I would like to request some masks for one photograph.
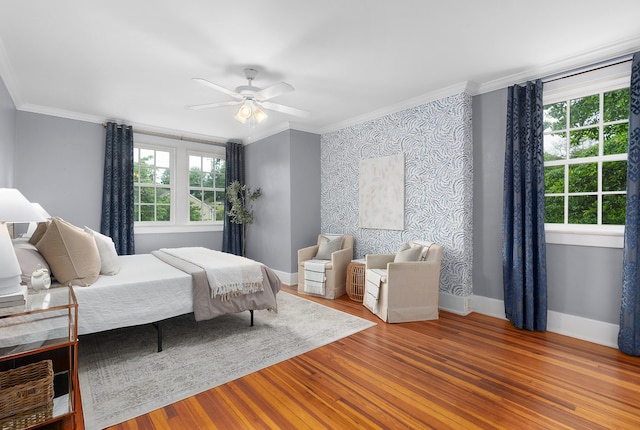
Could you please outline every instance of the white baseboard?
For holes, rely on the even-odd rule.
[[[547,320],[547,330],[556,333],[602,345],[618,348],[617,341],[619,325],[595,320],[577,316],[553,311],[548,311]],[[473,296],[472,301],[472,310],[482,314],[502,319],[506,319],[504,313],[504,301],[480,296]]]
[[[553,311],[548,311],[547,330],[556,333],[602,345],[618,348],[617,341],[619,325]],[[504,302],[501,300],[475,295],[465,297],[452,295],[448,293],[439,292],[439,309],[464,316],[474,312],[505,320]],[[288,273],[274,270],[284,285],[297,285],[297,273]]]
[[[448,293],[440,292],[439,295],[439,309],[454,313],[463,316],[467,315],[473,311],[471,305],[470,298],[473,296],[468,296],[464,297],[460,296],[456,296]]]
[[[273,270],[277,276],[278,276],[282,283],[289,286],[293,285],[297,285],[298,281],[297,279],[298,275],[296,271],[296,273],[289,273],[276,270]]]

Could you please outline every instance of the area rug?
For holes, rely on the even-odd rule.
[[[138,326],[82,336],[79,343],[79,377],[86,430],[100,429],[131,419],[272,365],[373,326],[372,322],[281,291],[278,295],[278,312],[255,311],[254,327],[250,326],[250,312],[222,316],[211,320],[196,322],[191,314],[170,319],[163,323],[163,352],[157,353],[156,332],[152,325]]]

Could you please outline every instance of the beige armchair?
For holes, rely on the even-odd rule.
[[[354,237],[350,235],[343,235],[341,249],[331,253],[330,258],[325,265],[325,293],[322,297],[333,299],[345,294],[346,292],[346,273],[348,264],[353,260],[353,253]],[[304,273],[305,269],[304,265],[305,261],[311,260],[315,259],[324,235],[320,234],[318,237],[318,244],[298,250],[298,293],[311,294],[305,291],[305,278]],[[325,235],[328,236],[338,236],[336,235]]]
[[[366,276],[365,299],[363,304],[383,321],[393,323],[435,319],[439,318],[438,309],[441,261],[443,254],[443,246],[436,244],[430,244],[423,261],[416,261],[394,262],[397,254],[366,255]],[[377,302],[374,295],[367,298],[367,294],[377,294]],[[378,285],[380,290],[375,290]]]

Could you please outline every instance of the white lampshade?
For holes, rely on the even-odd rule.
[[[45,221],[45,216],[24,197],[17,189],[5,188],[0,188],[0,222],[6,222],[21,223]]]
[[[17,189],[0,188],[0,295],[20,293],[21,271],[6,224],[6,222],[21,222],[44,221],[45,219]]]

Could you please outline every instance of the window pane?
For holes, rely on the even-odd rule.
[[[134,206],[134,222],[136,221],[140,221],[140,208],[138,204],[137,204],[135,205]]]
[[[544,119],[544,130],[561,130],[566,128],[566,102],[561,102],[557,103],[544,106],[544,113],[543,111]]]
[[[568,222],[571,224],[597,224],[597,196],[593,195],[588,195],[584,196],[569,196],[569,205]]]
[[[151,165],[146,163],[145,160],[141,160],[138,169],[139,179],[139,183],[154,183],[155,169]]]
[[[545,223],[564,223],[564,197],[550,196],[552,197],[545,197]]]
[[[200,168],[201,167],[191,167],[189,173],[189,185],[192,186],[201,186],[202,178],[202,174]]]
[[[607,122],[628,119],[629,117],[630,95],[630,88],[621,89],[605,93],[603,101],[604,107],[604,121]]]
[[[140,191],[140,187],[138,186],[134,186],[134,193],[133,191],[134,197],[134,204],[135,204],[139,203],[140,199],[139,195]]]
[[[614,195],[603,195],[602,220],[602,224],[625,225],[626,199],[626,195],[622,194],[618,194]]]
[[[202,170],[205,172],[212,172],[214,169],[214,159],[209,157],[202,157]]]
[[[569,173],[569,192],[577,193],[582,192],[596,192],[598,184],[598,168],[597,163],[585,163],[581,164],[568,165]]]
[[[614,161],[612,162],[603,162],[602,181],[602,191],[626,191],[627,175],[627,161]]]
[[[159,204],[170,204],[171,201],[170,196],[170,189],[168,188],[162,188],[158,187],[157,189],[156,187],[156,203]]]
[[[140,149],[140,162],[143,163],[150,165],[154,165],[155,163],[154,156],[155,152],[154,150],[144,149]]]
[[[567,150],[566,135],[565,131],[560,133],[555,133],[544,135],[544,161],[550,161],[557,160],[566,158]]]
[[[166,151],[156,151],[156,164],[155,162],[156,167],[162,167],[169,168],[170,166],[170,153]]]
[[[225,160],[221,159],[215,159],[215,188],[225,188],[225,179],[226,169]]]
[[[604,145],[603,150],[604,155],[619,154],[628,153],[628,123],[620,123],[622,124],[608,125],[603,128]]]
[[[589,129],[573,130],[570,131],[570,159],[598,156],[599,134],[599,127],[587,128]]]
[[[156,169],[155,176],[155,183],[158,184],[162,184],[166,185],[170,184],[170,169],[160,168]]]
[[[151,203],[151,204],[155,203],[155,199],[154,198],[155,191],[153,187],[141,187],[140,200],[143,203]]]
[[[156,210],[156,221],[170,221],[170,206],[166,205],[157,205]]]
[[[140,221],[155,221],[154,206],[152,205],[141,205],[140,208]]]
[[[205,187],[209,188],[213,188],[213,173],[210,171],[206,171],[208,172],[203,172],[202,177],[202,186]]]
[[[599,106],[599,94],[571,100],[570,105],[570,109],[571,127],[578,127],[596,124],[599,122],[600,107]]]
[[[201,211],[201,206],[199,202],[199,200],[191,199],[190,200],[190,221],[200,221],[202,220]]]
[[[190,195],[191,195],[190,199],[199,203],[202,201],[202,191],[198,190],[191,189],[190,191]]]
[[[223,192],[216,192],[216,220],[219,221],[223,221],[224,219],[225,201],[225,193]]]
[[[549,166],[544,168],[545,184],[545,193],[551,193],[555,194],[564,193],[565,176],[564,173],[564,166]]]

